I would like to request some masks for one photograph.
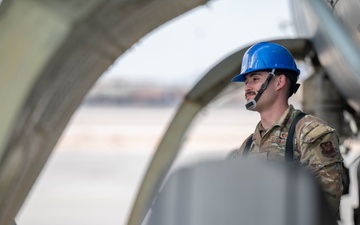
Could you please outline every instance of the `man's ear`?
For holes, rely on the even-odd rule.
[[[279,90],[285,87],[287,80],[286,81],[286,76],[282,74],[278,76],[277,75],[276,84],[276,90]]]

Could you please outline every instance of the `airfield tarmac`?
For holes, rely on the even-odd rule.
[[[71,120],[64,132],[40,176],[31,191],[25,203],[16,217],[17,225],[65,225],[95,225],[102,224],[113,225],[126,224],[127,219],[143,176],[154,152],[177,108],[112,107],[80,107]],[[219,157],[223,158],[232,150],[239,147],[241,143],[253,130],[259,118],[258,114],[244,110],[242,105],[238,107],[214,108],[207,108],[200,113],[191,129],[188,133],[186,141],[179,155],[174,167],[197,160],[203,157]]]

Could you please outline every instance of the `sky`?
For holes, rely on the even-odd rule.
[[[160,84],[172,84],[177,83],[192,84],[201,79],[204,74],[223,59],[242,48],[259,41],[290,37],[294,36],[288,0],[213,0],[205,5],[196,8],[164,24],[144,37],[119,57],[113,65],[103,74],[102,78],[106,79],[115,77],[136,82],[144,82],[149,81]],[[239,59],[239,69],[241,60]]]

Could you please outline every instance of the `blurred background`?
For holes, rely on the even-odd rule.
[[[118,59],[100,78],[86,97],[72,118],[16,219],[18,225],[73,224],[81,225],[100,224],[114,225],[125,224],[143,176],[154,152],[184,96],[209,69],[232,53],[246,46],[262,40],[292,37],[294,33],[287,0],[252,0],[214,0],[183,15],[165,24],[143,38]],[[225,157],[232,150],[238,148],[245,138],[254,130],[259,118],[257,114],[245,110],[243,96],[240,90],[237,95],[215,104],[211,104],[198,116],[196,124],[190,132],[174,167],[193,162],[202,156]],[[292,98],[293,105],[300,101],[298,96]]]

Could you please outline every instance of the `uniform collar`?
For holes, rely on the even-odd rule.
[[[289,105],[289,106],[283,114],[279,119],[270,129],[266,130],[263,127],[261,123],[261,120],[257,125],[255,133],[261,136],[262,138],[266,133],[267,131],[271,130],[275,127],[277,126],[282,127],[286,125],[290,117],[293,113],[295,110],[293,106],[291,105]]]

